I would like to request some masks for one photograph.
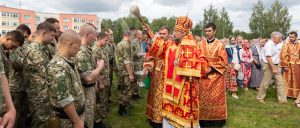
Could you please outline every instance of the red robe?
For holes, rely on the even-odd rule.
[[[166,53],[165,65],[164,88],[163,92],[162,113],[163,116],[168,119],[169,123],[176,127],[180,127],[184,126],[187,127],[191,126],[191,121],[194,127],[199,126],[199,103],[198,99],[199,93],[199,80],[201,76],[203,76],[208,67],[206,60],[202,56],[201,52],[198,45],[194,40],[192,35],[185,36],[180,44],[173,42],[168,46]],[[190,87],[192,87],[192,99],[190,96]],[[190,104],[192,101],[192,113],[190,110]],[[191,115],[194,117],[191,119]],[[188,79],[191,78],[191,81]]]
[[[147,53],[146,58],[144,62],[144,69],[148,69],[151,70],[151,80],[150,87],[148,92],[148,96],[146,110],[146,115],[152,122],[157,123],[162,123],[161,106],[162,100],[163,86],[164,66],[164,62],[166,50],[168,45],[171,41],[165,41],[162,39],[158,38],[157,37],[151,47]]]
[[[224,73],[228,64],[226,51],[224,46],[219,40],[215,39],[215,41],[209,44],[208,44],[206,39],[202,40],[200,44],[200,48],[208,62],[209,62],[210,67],[214,69],[215,70],[206,77],[201,78],[200,83],[201,83],[199,89],[199,100],[200,104],[199,109],[200,113],[199,114],[200,120],[222,120],[227,119],[226,93],[226,91]]]
[[[300,90],[300,78],[299,80],[300,72],[300,42],[295,43],[297,44],[292,44],[288,39],[284,44],[280,54],[280,66],[283,67],[288,68],[288,71],[283,72],[283,77],[285,81],[286,91],[287,98],[288,97],[297,98],[299,94]]]

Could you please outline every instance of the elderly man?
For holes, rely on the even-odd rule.
[[[84,88],[84,93],[86,98],[85,109],[84,118],[87,123],[88,128],[93,128],[94,122],[94,113],[96,105],[95,92],[95,86],[97,86],[101,83],[97,83],[98,76],[101,71],[104,64],[104,60],[98,60],[97,63],[92,54],[92,50],[90,46],[96,39],[97,35],[96,29],[92,26],[88,24],[86,24],[81,27],[79,33],[82,37],[80,50],[77,55],[77,59],[76,64],[78,66],[78,70],[80,74],[82,84]]]
[[[269,85],[269,80],[270,82],[273,76],[275,78],[275,82],[277,86],[277,91],[278,103],[286,103],[287,101],[286,93],[285,88],[285,84],[278,65],[280,62],[280,57],[279,57],[282,46],[281,40],[282,34],[279,32],[274,32],[272,33],[271,34],[271,40],[268,40],[266,44],[265,43],[264,55],[263,60],[265,64],[263,65],[264,73],[263,79],[260,85],[259,91],[257,96],[257,100],[260,102],[264,103],[264,99],[266,96],[266,91]]]

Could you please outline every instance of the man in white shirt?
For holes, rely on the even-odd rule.
[[[260,102],[264,102],[264,99],[266,95],[266,91],[269,85],[269,81],[271,81],[273,77],[275,78],[275,82],[277,86],[277,91],[278,103],[285,103],[287,102],[287,98],[286,96],[284,80],[283,79],[280,68],[278,65],[280,61],[280,57],[279,57],[282,46],[281,41],[282,34],[279,32],[274,32],[272,33],[271,34],[271,40],[268,40],[264,48],[264,55],[263,60],[265,64],[264,64],[263,68],[264,74],[263,79],[260,85],[259,91],[257,97],[258,101]]]

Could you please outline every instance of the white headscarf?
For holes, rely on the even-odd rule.
[[[225,48],[233,48],[237,46],[237,45],[236,41],[234,45],[231,45],[231,40],[229,40],[233,37],[231,36],[229,36],[227,46],[226,44]]]

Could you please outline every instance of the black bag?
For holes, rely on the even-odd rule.
[[[261,69],[261,64],[255,64],[255,65],[257,69]]]

